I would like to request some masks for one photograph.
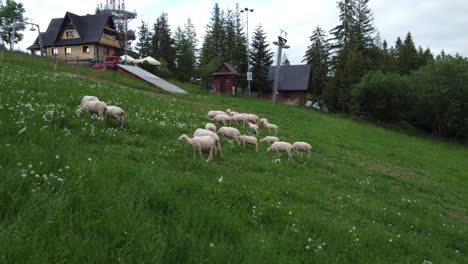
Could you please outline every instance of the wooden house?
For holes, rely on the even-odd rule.
[[[238,94],[238,83],[240,75],[233,65],[226,63],[224,63],[212,74],[214,79],[213,84],[214,88],[214,92],[219,95],[219,94],[223,94],[230,95],[234,96]]]
[[[103,61],[107,55],[115,55],[121,48],[114,22],[111,15],[107,14],[102,14],[79,16],[68,11],[63,18],[55,18],[51,20],[46,32],[40,33],[44,49],[45,55],[51,57],[56,57],[63,60],[83,61],[93,59],[99,61]],[[32,54],[40,55],[39,36],[29,48]]]
[[[278,83],[277,98],[277,102],[284,104],[293,105],[303,105],[305,102],[305,96],[306,92],[310,91],[312,87],[312,84],[310,76],[311,69],[311,65],[282,65],[280,68]],[[277,66],[272,66],[269,70],[268,78],[271,82],[271,85],[268,89],[264,91],[262,97],[266,99],[271,99]]]

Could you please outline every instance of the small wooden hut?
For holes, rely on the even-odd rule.
[[[219,95],[220,94],[225,94],[235,96],[238,92],[238,83],[240,75],[233,65],[226,63],[224,63],[212,74],[214,78],[213,84],[214,88],[214,92]]]

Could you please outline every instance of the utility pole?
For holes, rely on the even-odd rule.
[[[285,38],[288,34],[282,30],[280,36],[278,36],[278,41],[273,42],[273,44],[278,46],[277,56],[277,60],[275,74],[274,86],[272,100],[272,104],[275,105],[276,103],[276,97],[278,89],[279,79],[279,75],[281,63],[282,50],[290,48],[287,44],[286,46],[287,39],[282,37],[282,34],[285,33]]]

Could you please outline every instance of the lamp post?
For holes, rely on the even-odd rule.
[[[247,7],[242,10],[241,9],[241,13],[246,13],[246,17],[247,35],[247,42],[246,46],[247,52],[247,72],[248,90],[248,94],[249,98],[251,95],[251,87],[250,83],[252,79],[252,74],[250,70],[249,53],[250,49],[249,48],[249,35],[248,20],[248,16],[249,12],[253,12],[254,10]]]

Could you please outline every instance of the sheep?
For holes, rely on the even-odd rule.
[[[85,101],[83,105],[76,110],[76,114],[81,114],[79,113],[85,112],[89,114],[94,114],[92,113],[99,114],[103,122],[105,119],[105,115],[107,110],[107,106],[104,102],[98,101]]]
[[[215,144],[215,140],[213,137],[209,136],[194,137],[192,138],[188,137],[185,133],[178,138],[178,141],[186,142],[187,143],[191,145],[192,145],[193,151],[193,158],[194,160],[196,156],[195,152],[197,148],[198,149],[200,156],[200,157],[203,161],[202,153],[202,149],[209,149],[210,153],[207,162],[213,160],[213,152],[216,148]]]
[[[308,157],[310,157],[311,153],[312,146],[308,143],[304,142],[297,142],[293,143],[293,149],[297,151],[303,151],[308,153]]]
[[[258,136],[259,133],[259,129],[258,125],[254,124],[253,124],[249,122],[248,125],[250,129],[254,131]]]
[[[279,157],[279,151],[284,151],[288,153],[288,161],[292,159],[292,151],[293,147],[290,143],[281,141],[276,141],[278,142],[274,142],[267,150],[267,154],[268,153],[272,151],[276,151]]]
[[[257,115],[253,114],[247,114],[247,121],[251,122],[255,124],[259,124],[259,119]]]
[[[230,109],[227,109],[226,112],[228,115],[232,117],[232,116],[236,115],[240,114],[239,113],[235,111],[231,111]]]
[[[228,137],[233,138],[239,143],[240,143],[239,139],[240,133],[236,128],[223,126],[223,127],[220,128],[217,133],[218,135]]]
[[[105,119],[107,120],[109,116],[119,121],[120,123],[120,127],[122,130],[124,123],[125,113],[120,107],[114,106],[107,106],[106,112],[105,115]]]
[[[268,120],[265,118],[261,118],[260,121],[260,125],[263,125],[265,128],[267,123],[268,125]]]
[[[234,115],[231,117],[231,121],[238,122],[242,122],[244,126],[246,122],[247,124],[247,115],[245,114],[236,114],[238,115]]]
[[[269,123],[266,123],[265,127],[269,130],[270,133],[272,129],[273,131],[274,129],[275,135],[276,135],[279,130],[279,127],[277,125]]]
[[[268,136],[260,140],[260,142],[265,142],[271,145],[273,143],[279,141],[279,138],[278,137]]]
[[[212,123],[208,123],[205,125],[205,129],[209,130],[213,132],[216,132],[216,126]]]
[[[93,96],[83,96],[83,97],[80,104],[77,108],[78,108],[82,107],[85,102],[90,101],[101,101],[97,98],[99,97]]]
[[[258,147],[257,138],[253,136],[241,135],[240,134],[239,139],[243,144],[244,148],[246,143],[250,144],[255,145],[257,153],[258,151]]]
[[[209,111],[207,115],[208,118],[210,119],[214,117],[219,114],[222,114],[227,115],[226,112],[222,111],[216,111],[212,110],[214,111]]]
[[[217,114],[219,115],[214,116],[211,120],[215,122],[218,122],[223,124],[223,126],[226,126],[226,122],[228,122],[230,126],[231,121],[231,117],[225,114]]]
[[[193,134],[193,137],[208,136],[212,136],[215,141],[216,146],[215,153],[215,155],[218,151],[219,150],[221,157],[223,157],[222,148],[221,148],[219,136],[214,132],[210,130],[199,128],[198,129],[197,128]]]

